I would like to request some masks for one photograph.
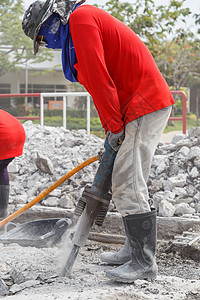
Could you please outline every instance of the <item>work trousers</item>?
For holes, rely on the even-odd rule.
[[[0,185],[9,185],[9,177],[7,169],[8,164],[15,158],[10,158],[8,159],[0,160]]]
[[[112,176],[112,198],[119,213],[124,217],[127,215],[145,213],[150,211],[149,196],[147,185],[147,181],[149,176],[153,155],[158,144],[171,112],[172,106],[165,108],[143,116],[127,124],[125,128],[125,138],[117,154],[114,164]]]

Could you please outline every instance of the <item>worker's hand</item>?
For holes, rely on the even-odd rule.
[[[106,136],[110,145],[114,151],[118,151],[125,137],[125,135],[124,128],[121,132],[117,133],[112,133],[112,132],[108,130]]]

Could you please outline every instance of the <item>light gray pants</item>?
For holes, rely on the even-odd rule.
[[[152,160],[154,153],[167,122],[171,112],[171,106],[170,106],[139,118],[127,124],[125,128],[125,139],[117,154],[114,164],[112,179],[112,198],[118,211],[123,217],[127,215],[144,213],[150,211],[148,190],[147,185]]]

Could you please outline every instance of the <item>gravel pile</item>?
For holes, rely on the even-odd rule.
[[[17,158],[9,165],[10,179],[10,205],[25,204],[31,200],[79,164],[91,157],[97,155],[99,151],[103,149],[104,140],[92,135],[88,136],[85,130],[70,131],[63,128],[35,125],[30,121],[24,122],[24,128],[27,136],[23,155]],[[159,143],[154,156],[148,184],[150,195],[160,216],[179,216],[199,218],[200,214],[200,127],[189,129],[187,136],[182,134],[174,136],[170,144]],[[98,167],[98,162],[94,162],[73,176],[43,199],[39,205],[54,207],[69,208],[74,208],[86,184],[91,184]]]
[[[26,132],[26,140],[23,155],[15,158],[9,166],[8,170],[10,174],[10,198],[9,202],[13,204],[25,204],[30,201],[39,194],[45,190],[63,176],[84,161],[98,154],[103,148],[103,140],[93,135],[88,136],[85,130],[71,131],[67,130],[62,127],[55,127],[35,125],[30,121],[24,122],[24,128]],[[98,162],[94,162],[77,173],[53,191],[40,202],[41,205],[55,207],[70,208],[74,208],[77,200],[78,200],[86,184],[91,184],[98,167]]]
[[[160,216],[168,217],[173,216],[194,217],[199,218],[200,214],[200,127],[189,129],[187,136],[183,134],[175,135],[172,139],[171,144],[167,145],[160,143],[157,148],[153,159],[151,171],[148,183],[150,195]]]

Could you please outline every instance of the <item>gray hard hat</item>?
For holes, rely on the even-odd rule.
[[[37,36],[40,29],[42,25],[53,13],[57,13],[60,17],[61,21],[65,26],[67,24],[70,15],[77,4],[81,4],[85,2],[87,0],[48,0],[45,2],[41,1],[37,1],[33,2],[26,11],[22,22],[22,28],[25,34],[29,37],[34,41],[34,54],[36,55],[38,51],[40,46],[36,39]]]

